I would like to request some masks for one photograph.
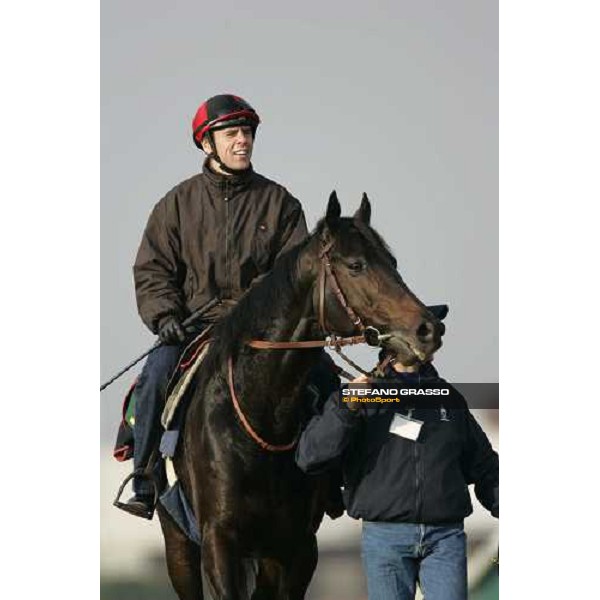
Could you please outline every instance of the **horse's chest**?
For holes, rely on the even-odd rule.
[[[292,464],[276,465],[250,469],[244,472],[239,492],[254,505],[256,509],[266,512],[278,512],[283,505],[302,506],[307,502],[310,491],[309,480]]]
[[[248,524],[260,523],[262,527],[272,528],[305,519],[310,511],[312,492],[309,479],[297,469],[293,462],[275,461],[258,464],[246,464],[237,469],[232,470],[229,482],[222,490],[224,502],[235,510],[238,522]]]

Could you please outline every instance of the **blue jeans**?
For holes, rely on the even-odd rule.
[[[368,595],[369,600],[414,600],[418,580],[425,600],[467,600],[466,538],[462,523],[433,526],[422,524],[371,522],[364,521],[362,532],[362,557],[367,579]]]
[[[158,348],[149,355],[138,379],[135,390],[136,400],[134,408],[135,415],[134,436],[134,469],[144,469],[147,465],[153,450],[158,447],[162,431],[160,419],[166,400],[165,395],[169,380],[176,366],[184,346],[174,345],[166,345]],[[141,495],[154,495],[154,487],[147,478],[135,476],[133,480],[133,488],[135,493]],[[159,493],[164,477],[162,464],[157,464],[154,475],[159,485]]]

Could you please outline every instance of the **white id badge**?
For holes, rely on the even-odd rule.
[[[389,431],[394,434],[404,438],[416,441],[418,438],[423,422],[418,420],[409,418],[398,413],[396,413],[391,423]]]

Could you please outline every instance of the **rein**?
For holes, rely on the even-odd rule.
[[[304,349],[322,347],[329,347],[333,348],[343,346],[360,344],[365,342],[365,336],[357,336],[342,338],[331,337],[323,341],[315,340],[312,341],[296,342],[291,341],[287,342],[277,342],[262,340],[252,340],[247,342],[247,345],[256,349]]]
[[[267,451],[274,452],[282,452],[290,450],[294,448],[298,440],[300,432],[300,427],[298,430],[292,442],[284,445],[274,445],[267,442],[261,437],[256,432],[252,427],[242,411],[235,393],[233,378],[233,365],[232,358],[229,356],[228,363],[228,378],[229,388],[235,410],[245,430],[252,439],[262,448]]]

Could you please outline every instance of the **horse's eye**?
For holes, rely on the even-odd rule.
[[[355,273],[358,273],[362,271],[366,268],[366,264],[364,262],[360,261],[354,261],[350,263],[349,262],[348,266],[351,271]]]

